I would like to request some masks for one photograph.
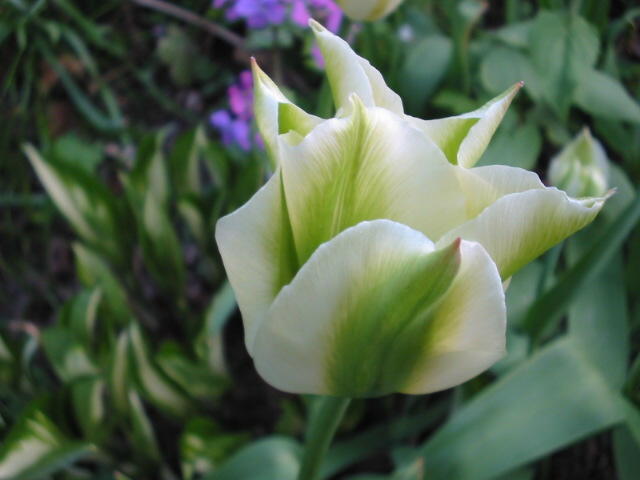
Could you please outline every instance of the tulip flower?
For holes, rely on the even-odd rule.
[[[310,22],[324,56],[337,111],[336,118],[324,119],[308,114],[289,101],[254,61],[255,116],[276,170],[266,184],[241,208],[218,221],[216,240],[243,317],[246,345],[262,378],[283,391],[363,398],[397,392],[416,394],[432,392],[460,384],[490,367],[505,351],[505,304],[502,284],[521,267],[593,220],[603,205],[605,198],[574,199],[558,189],[545,187],[536,174],[518,168],[499,166],[472,167],[482,154],[520,84],[473,112],[438,120],[422,120],[405,115],[400,98],[387,87],[380,73],[350,49],[349,45],[314,22]]]
[[[380,19],[388,15],[400,5],[403,0],[336,0],[347,16],[354,20],[361,21],[372,21]]]
[[[590,130],[586,128],[555,157],[551,161],[549,169],[549,182],[575,196],[603,195],[608,190],[609,161],[601,144],[591,135]]]

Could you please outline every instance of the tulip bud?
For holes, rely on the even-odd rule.
[[[323,54],[337,112],[330,120],[312,116],[290,102],[254,63],[255,115],[276,172],[245,206],[217,221],[216,240],[243,317],[246,345],[262,378],[279,389],[290,392],[365,397],[395,392],[428,393],[460,384],[487,369],[504,354],[506,313],[502,282],[539,255],[592,221],[602,207],[605,198],[572,199],[558,189],[545,187],[535,173],[501,165],[472,168],[485,149],[519,87],[520,83],[473,112],[438,120],[422,120],[405,115],[401,98],[387,87],[380,72],[352,51],[348,44],[312,21],[311,25]]]
[[[549,182],[573,196],[579,197],[603,195],[608,189],[609,162],[601,143],[593,137],[587,127],[572,141],[551,161],[549,169]]]
[[[343,10],[346,15],[352,19],[358,21],[372,21],[380,19],[386,16],[398,7],[403,0],[337,0],[337,2]]]

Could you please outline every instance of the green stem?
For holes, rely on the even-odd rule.
[[[306,437],[306,444],[301,467],[298,476],[298,480],[314,480],[319,479],[320,469],[325,454],[350,402],[350,398],[346,398],[325,396],[318,398],[313,406],[312,413]]]

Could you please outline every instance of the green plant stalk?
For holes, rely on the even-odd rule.
[[[325,396],[317,399],[317,403],[314,406],[306,436],[306,443],[301,466],[298,476],[298,480],[318,480],[323,459],[331,443],[333,437],[339,425],[350,402],[351,398]]]

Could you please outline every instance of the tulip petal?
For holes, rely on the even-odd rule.
[[[472,167],[480,158],[486,149],[492,137],[503,118],[511,102],[524,83],[520,82],[516,84],[478,109],[461,115],[435,120],[424,120],[407,116],[410,122],[422,131],[440,147],[451,163],[467,168]]]
[[[505,354],[506,324],[506,308],[502,283],[496,266],[482,246],[478,243],[461,241],[461,265],[457,276],[438,308],[433,328],[437,333],[427,355],[423,359],[422,364],[415,368],[415,374],[404,388],[399,390],[404,393],[417,394],[428,393],[449,388],[467,381],[487,369]]]
[[[507,279],[523,266],[591,222],[602,208],[606,197],[577,199],[572,199],[563,192],[554,188],[537,188],[521,192],[504,195],[482,211],[479,215],[449,232],[437,242],[442,246],[458,237],[482,244],[498,266],[503,279]]]
[[[446,388],[479,373],[500,357],[504,351],[505,309],[501,282],[495,266],[480,245],[457,241],[437,251],[428,238],[407,226],[386,220],[359,223],[321,246],[300,270],[290,285],[284,287],[259,327],[253,347],[254,361],[259,372],[266,381],[283,391],[359,397],[402,391],[420,393]],[[454,357],[445,379],[431,365],[431,357],[439,363],[445,354]]]
[[[277,163],[277,136],[281,133],[286,133],[291,130],[297,131],[296,125],[314,125],[323,120],[318,117],[307,113],[289,101],[271,79],[261,70],[253,57],[251,61],[254,87],[254,112],[257,126],[264,140],[266,148],[273,163]],[[281,118],[285,104],[288,108],[284,109],[285,119]]]
[[[327,120],[313,130],[296,146],[280,141],[279,150],[288,209],[300,265],[304,263],[319,245],[329,240],[342,231],[362,221],[384,218],[403,223],[433,238],[438,238],[451,228],[467,220],[465,213],[465,198],[460,193],[459,181],[454,168],[446,160],[439,149],[421,133],[395,114],[380,108],[365,108],[355,95],[350,117]]]
[[[245,205],[217,221],[215,236],[230,283],[233,287],[242,316],[245,329],[245,339],[249,352],[251,343],[249,339],[254,335],[258,320],[263,316],[283,285],[290,282],[298,268],[288,218],[286,205],[282,192],[281,173],[279,169],[271,178]]]
[[[533,189],[544,189],[545,185],[541,181],[537,174],[523,169],[501,165],[492,165],[467,169],[456,167],[462,193],[467,198],[466,209],[467,219],[475,218],[487,207],[503,196]]]
[[[350,105],[349,98],[354,92],[358,96],[367,107],[378,106],[399,114],[403,113],[402,101],[399,96],[388,87],[379,71],[372,67],[369,62],[356,54],[346,41],[335,35],[314,20],[310,20],[309,24],[315,35],[326,65],[326,72],[332,91],[339,117]]]
[[[371,1],[353,0],[337,0],[337,2],[348,17],[354,20],[361,21],[363,20],[370,21],[381,19],[396,9],[403,0],[375,0]]]

